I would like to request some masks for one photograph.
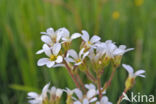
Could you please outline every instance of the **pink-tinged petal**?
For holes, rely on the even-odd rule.
[[[57,43],[53,45],[52,50],[54,55],[57,56],[61,49],[61,44],[59,43]]]
[[[56,62],[57,63],[61,63],[63,61],[63,57],[62,56],[58,56]]]
[[[50,57],[51,55],[51,51],[50,47],[46,44],[44,44],[43,47],[43,49],[46,55]]]
[[[91,44],[92,43],[95,43],[101,40],[101,38],[99,36],[95,35],[90,39]]]
[[[71,38],[72,40],[77,38],[81,37],[81,34],[79,33],[76,33],[72,34]]]
[[[82,38],[85,42],[89,41],[89,35],[87,31],[84,30],[82,31],[83,35],[81,36]]]
[[[37,65],[40,66],[46,65],[49,61],[49,59],[47,58],[42,58],[38,60]]]

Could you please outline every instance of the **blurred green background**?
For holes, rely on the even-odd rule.
[[[62,27],[66,27],[72,33],[79,32],[83,29],[87,30],[91,34],[96,34],[102,37],[103,42],[104,41],[109,39],[114,41],[118,44],[124,44],[129,47],[133,47],[136,49],[134,51],[127,53],[124,57],[122,62],[134,66],[136,70],[140,68],[146,69],[146,79],[138,78],[137,77],[136,84],[132,90],[135,93],[141,92],[141,94],[152,94],[156,96],[156,27],[156,0],[0,0],[0,104],[27,104],[27,91],[35,91],[40,92],[41,89],[46,83],[51,82],[51,84],[61,88],[67,87],[74,88],[73,82],[65,69],[61,68],[53,69],[48,69],[45,67],[37,67],[36,62],[43,55],[35,55],[36,51],[42,47],[42,43],[40,39],[41,34],[39,33],[42,31],[46,31],[47,28],[52,27],[56,29]],[[123,90],[124,86],[124,82],[127,76],[127,72],[121,67],[120,67],[115,75],[114,79],[111,86],[108,90],[107,94],[109,97],[110,101],[115,102],[121,94]],[[103,78],[103,82],[108,79],[109,72],[105,73]],[[78,47],[77,41],[74,46]],[[82,75],[83,79],[86,76]]]

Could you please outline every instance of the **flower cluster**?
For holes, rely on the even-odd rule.
[[[122,58],[125,53],[129,51],[134,50],[133,48],[127,48],[126,45],[121,45],[117,46],[116,43],[111,40],[107,40],[104,42],[102,42],[100,37],[96,35],[90,36],[88,32],[84,30],[83,29],[81,33],[73,33],[71,36],[69,31],[65,28],[61,28],[55,31],[54,30],[53,28],[48,28],[46,32],[41,32],[42,36],[41,37],[42,42],[44,43],[41,50],[37,51],[36,55],[37,54],[45,53],[46,57],[44,58],[39,59],[37,63],[38,66],[42,66],[46,65],[48,68],[61,67],[65,67],[69,73],[74,82],[76,86],[76,88],[72,90],[68,88],[64,89],[58,89],[54,87],[52,87],[50,91],[49,88],[49,84],[46,85],[43,89],[41,94],[39,95],[36,93],[32,92],[28,93],[29,103],[34,104],[59,104],[62,93],[65,92],[67,96],[66,99],[66,103],[69,104],[111,104],[113,103],[109,102],[108,97],[104,95],[107,89],[111,84],[114,74],[119,66],[121,65]],[[124,91],[125,93],[134,86],[135,79],[137,76],[144,77],[146,76],[142,75],[142,74],[146,72],[144,70],[140,70],[135,73],[133,72],[133,68],[129,65],[123,64],[123,67],[128,71],[129,75],[126,81],[125,82],[125,89]],[[107,80],[103,86],[101,83],[101,77],[103,74],[107,66],[111,66],[112,68],[112,72],[108,81]],[[76,39],[79,38],[83,41],[80,44],[79,48],[80,52],[78,52],[70,47],[74,39]],[[85,73],[88,79],[95,85],[91,84],[83,84],[83,82],[79,75],[81,73],[79,72]],[[118,99],[118,104],[120,104],[122,97],[122,96]]]

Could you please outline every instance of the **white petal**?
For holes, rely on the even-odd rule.
[[[47,97],[48,87],[49,89],[50,83],[49,83],[47,84],[46,84],[42,90],[42,97],[45,98]]]
[[[52,41],[50,37],[46,35],[42,35],[41,38],[42,41],[47,44],[52,44]]]
[[[79,62],[74,64],[77,66],[78,66],[83,63],[82,62],[82,61]]]
[[[47,35],[52,36],[54,33],[54,29],[52,28],[48,28],[46,32],[47,32]]]
[[[59,43],[57,43],[53,45],[52,50],[54,55],[57,56],[61,49],[61,44]]]
[[[126,45],[120,45],[119,48],[125,50],[126,49]]]
[[[142,74],[145,73],[145,70],[137,70],[139,71],[135,72],[135,76],[140,76],[141,75],[142,77],[141,73]],[[143,78],[144,76],[143,74],[143,76]]]
[[[52,86],[50,90],[50,94],[53,95],[57,94],[56,93],[56,87],[54,86]]]
[[[101,38],[98,36],[94,35],[90,40],[91,43],[94,43],[100,41]]]
[[[114,56],[119,55],[123,55],[125,52],[125,50],[119,49],[120,48],[116,49],[113,53],[113,55],[116,55]]]
[[[64,59],[68,62],[74,62],[76,61],[71,58],[67,57]]]
[[[44,52],[44,50],[42,49],[38,51],[37,50],[36,54],[40,54]]]
[[[75,91],[74,92],[79,99],[81,100],[83,96],[82,91],[77,88],[73,90]]]
[[[79,33],[75,33],[73,34],[72,34],[71,38],[72,40],[80,37],[82,35]]]
[[[54,66],[55,62],[53,61],[47,61],[49,62],[45,65],[49,68],[50,68]]]
[[[81,102],[79,101],[75,101],[74,104],[81,104]]]
[[[54,67],[52,68],[61,67],[65,67],[65,65],[63,64],[56,64],[52,66]]]
[[[88,57],[89,51],[85,53],[84,54],[82,58],[82,61],[87,55]]]
[[[83,99],[83,104],[89,104],[89,103],[88,99]]]
[[[78,59],[78,56],[75,50],[72,49],[68,51],[68,54],[75,59]]]
[[[97,97],[92,98],[89,102],[91,103],[96,101],[97,99]]]
[[[82,38],[85,42],[89,41],[89,35],[87,31],[84,30],[82,31],[83,35],[81,36]]]
[[[63,61],[63,57],[62,56],[58,56],[56,62],[57,63],[61,63]]]
[[[122,64],[123,67],[127,70],[130,75],[132,75],[134,71],[134,70],[130,65]]]
[[[92,84],[85,84],[85,88],[89,89],[88,90],[92,89],[96,89],[95,85],[91,83]]]
[[[101,102],[100,100],[101,104],[105,104],[106,103],[107,104],[108,103],[108,99],[106,96],[102,97]]]
[[[51,49],[47,46],[49,45],[45,44],[43,45],[43,49],[46,55],[50,57],[51,55]]]
[[[49,60],[48,58],[42,58],[38,60],[37,65],[40,66],[46,65]]]
[[[135,49],[133,48],[128,48],[130,49],[126,49],[125,52],[131,51]]]
[[[89,99],[93,97],[94,95],[95,97],[96,91],[95,89],[92,89],[88,91],[87,94],[87,98],[89,98]]]
[[[35,92],[29,92],[28,94],[28,98],[36,98],[40,96]]]
[[[66,28],[60,28],[59,30],[59,34],[60,34],[64,37],[69,37],[70,33]]]
[[[81,56],[84,52],[85,48],[82,48],[79,53],[79,57],[81,57]]]
[[[61,97],[61,96],[63,92],[63,90],[61,89],[57,89],[56,91],[56,95],[57,97]]]

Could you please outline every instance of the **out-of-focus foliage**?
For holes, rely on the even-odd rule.
[[[114,41],[118,44],[124,44],[130,47],[134,47],[135,50],[126,54],[122,62],[127,63],[133,66],[137,69],[139,68],[143,68],[147,71],[145,79],[137,79],[137,82],[132,91],[136,92],[134,93],[140,92],[143,94],[152,94],[156,96],[156,86],[155,82],[156,78],[156,21],[156,0],[0,0],[0,104],[26,104],[27,100],[26,95],[28,91],[39,91],[46,83],[50,81],[54,85],[61,88],[67,87],[74,88],[73,82],[65,69],[61,68],[53,69],[48,69],[45,67],[37,67],[36,63],[40,56],[35,55],[36,51],[41,48],[42,44],[40,40],[40,32],[45,30],[49,27],[53,27],[56,29],[62,27],[66,27],[72,32],[81,32],[82,29],[86,29],[90,34],[96,34],[102,37],[103,41],[110,39]],[[124,82],[127,75],[126,71],[121,67],[120,67],[117,72],[111,86],[111,93],[107,92],[110,100],[115,103],[124,88]],[[103,78],[103,84],[107,79],[110,73],[111,69],[105,72]],[[77,42],[75,42],[75,47],[77,46]],[[81,76],[85,79],[84,75]]]

